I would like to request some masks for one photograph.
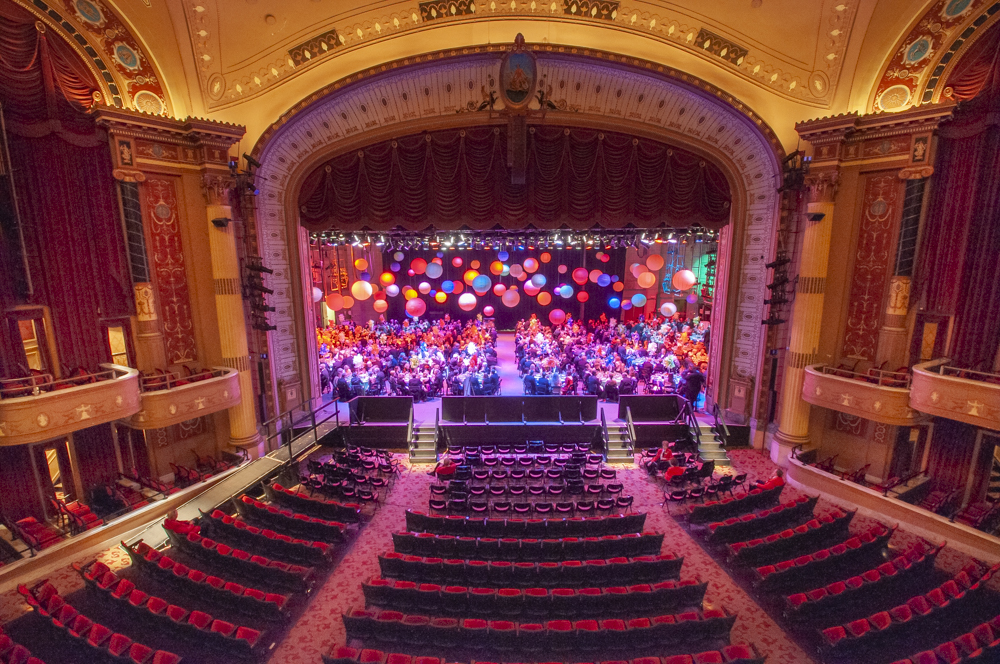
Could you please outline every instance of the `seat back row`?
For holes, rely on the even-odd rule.
[[[300,512],[324,519],[346,523],[357,523],[360,518],[360,506],[353,503],[341,503],[337,501],[326,500],[304,495],[286,488],[277,482],[263,487],[269,500]]]
[[[686,654],[660,657],[655,656],[638,658],[628,661],[608,661],[601,664],[764,664],[765,659],[753,644],[726,645],[720,650],[706,651],[690,655]],[[324,664],[445,664],[445,660],[437,657],[413,656],[407,654],[389,653],[372,649],[360,650],[346,646],[334,647],[330,653],[322,655]],[[493,662],[485,662],[477,660],[472,664],[500,664]],[[563,664],[563,662],[547,662],[547,664]]]
[[[416,555],[485,560],[533,561],[537,562],[548,561],[625,557],[659,554],[665,536],[661,533],[613,535],[598,537],[550,539],[480,538],[402,532],[393,534],[394,549],[398,552]]]
[[[32,655],[29,649],[23,645],[17,643],[0,628],[0,662],[7,664],[45,664],[42,660]]]
[[[131,547],[123,542],[122,546],[128,553],[134,565],[186,593],[198,597],[202,597],[227,608],[258,619],[271,620],[281,620],[286,617],[285,608],[289,599],[286,595],[265,592],[218,576],[207,574],[202,570],[190,568],[140,541],[137,545]],[[102,565],[95,560],[95,565]]]
[[[327,543],[295,538],[285,534],[251,525],[240,519],[225,514],[216,509],[211,515],[202,514],[202,532],[218,540],[231,541],[266,553],[270,556],[315,566],[327,564],[332,557],[333,548]]]
[[[690,524],[705,524],[724,520],[734,516],[738,516],[761,509],[773,506],[778,503],[783,486],[770,489],[753,489],[745,495],[737,498],[730,498],[717,501],[708,501],[703,504],[691,506],[689,510],[688,519]]]
[[[668,554],[628,558],[622,557],[608,559],[572,560],[556,562],[518,562],[428,558],[389,552],[378,557],[382,576],[388,578],[481,587],[515,587],[526,588],[545,587],[550,588],[591,586],[605,584],[633,585],[640,583],[655,583],[679,577],[684,559]]]
[[[173,546],[214,566],[227,568],[243,576],[257,579],[266,578],[275,585],[298,592],[307,590],[312,581],[313,573],[312,568],[283,562],[259,555],[252,555],[248,552],[204,537],[200,533],[200,527],[190,522],[166,519],[163,526]]]
[[[239,514],[247,520],[299,537],[330,543],[342,542],[345,538],[345,524],[335,521],[329,521],[315,517],[310,517],[304,514],[297,514],[290,510],[284,509],[258,501],[244,494],[239,500],[233,501]]]
[[[761,538],[730,544],[729,549],[736,561],[742,564],[753,565],[780,556],[786,557],[790,554],[815,546],[819,542],[844,539],[856,511],[841,512],[836,510],[832,513],[815,518],[800,526]]]
[[[1000,662],[1000,614],[989,621],[981,623],[972,630],[950,641],[945,642],[931,650],[919,652],[906,659],[895,662],[893,664],[955,664],[963,661],[989,663]]]
[[[646,514],[637,514],[585,517],[533,519],[512,519],[454,516],[429,515],[419,511],[406,510],[406,526],[408,531],[460,536],[476,537],[553,538],[616,535],[643,532]]]
[[[763,591],[774,591],[784,588],[792,588],[809,583],[809,579],[832,573],[839,569],[849,569],[856,561],[868,558],[875,551],[885,548],[896,529],[877,524],[867,531],[828,548],[773,564],[757,567],[754,571],[758,588]]]
[[[365,641],[393,642],[398,641],[411,645],[424,645],[429,643],[441,648],[454,648],[460,643],[473,649],[494,650],[546,651],[613,650],[652,653],[672,644],[718,638],[727,640],[736,617],[721,610],[690,611],[679,614],[658,615],[652,618],[591,620],[550,620],[544,623],[518,623],[502,620],[489,621],[476,618],[432,618],[421,615],[410,615],[395,611],[376,612],[353,610],[343,616],[348,640],[356,638]]]
[[[29,605],[37,614],[46,619],[61,633],[78,644],[96,660],[108,659],[135,664],[178,664],[182,659],[176,654],[160,650],[156,651],[142,643],[134,642],[126,635],[117,633],[105,626],[90,619],[65,602],[53,585],[47,581],[43,581],[30,589],[24,585],[18,586],[18,591]]]
[[[367,606],[406,612],[417,610],[428,615],[518,618],[541,618],[551,615],[570,618],[648,617],[683,608],[701,606],[707,586],[696,578],[680,582],[664,581],[653,585],[645,584],[574,589],[568,588],[474,588],[397,580],[374,577],[362,584]]]
[[[786,525],[798,522],[812,515],[819,496],[801,496],[795,500],[755,513],[746,514],[740,517],[731,517],[727,520],[710,524],[704,533],[711,544],[722,544],[742,541],[783,529]]]

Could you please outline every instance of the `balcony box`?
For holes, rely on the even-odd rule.
[[[873,371],[868,374],[860,374],[826,365],[811,365],[806,367],[802,393],[803,399],[811,404],[888,425],[910,426],[922,423],[927,418],[910,407],[909,374],[895,372]]]
[[[971,371],[948,366],[950,359],[941,358],[914,366],[910,402],[911,407],[924,413],[994,430],[1000,430],[1000,375]]]
[[[139,429],[150,429],[161,428],[224,410],[238,404],[241,398],[238,375],[234,368],[215,367],[193,376],[181,377],[171,374],[141,378],[141,408],[128,421],[129,426]]]
[[[0,398],[0,446],[22,445],[54,439],[85,428],[130,417],[140,410],[139,375],[135,369],[111,364],[102,364],[100,373],[55,380],[48,376],[39,376],[32,379],[29,395]],[[17,394],[28,390],[18,390],[13,381],[4,381],[2,388],[4,394]]]

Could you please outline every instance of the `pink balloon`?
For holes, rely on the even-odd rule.
[[[584,268],[580,267],[573,270],[572,275],[573,280],[579,285],[583,285],[587,282],[588,278],[588,271]]]
[[[599,277],[600,277],[603,271],[595,269],[590,271],[588,278],[591,283],[597,283]]]
[[[526,272],[533,273],[538,270],[539,264],[537,260],[533,258],[526,258],[523,263],[523,268]]]
[[[493,287],[493,294],[499,297],[502,297],[507,290],[505,284],[499,283]]]
[[[672,285],[677,290],[687,290],[694,286],[697,281],[696,275],[690,270],[684,269],[676,272],[672,278]]]
[[[565,265],[559,265],[558,268],[558,273],[561,274],[565,274],[568,270],[567,266]]]
[[[484,315],[488,317],[494,315],[494,307],[490,306],[486,306],[483,310]]]
[[[426,312],[426,303],[421,298],[417,297],[407,301],[405,307],[407,313],[414,318],[422,315]]]
[[[559,309],[555,309],[549,312],[549,318],[550,322],[554,325],[560,325],[564,323],[566,319],[566,314],[563,310]]]
[[[525,282],[523,287],[526,294],[530,296],[535,296],[541,291],[541,287],[535,286],[530,280]]]
[[[419,275],[423,274],[426,270],[427,264],[426,260],[420,258],[416,258],[411,261],[410,267],[415,273]]]

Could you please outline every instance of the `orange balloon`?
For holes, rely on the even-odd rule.
[[[374,310],[378,313],[383,313],[387,311],[388,307],[388,303],[384,300],[376,300],[373,304]]]
[[[344,303],[344,308],[347,309],[351,308],[354,304],[355,302],[354,298],[348,296],[343,297]]]
[[[383,272],[378,279],[383,286],[387,286],[393,284],[395,281],[395,276],[390,272]]]
[[[465,284],[471,286],[474,279],[479,275],[478,271],[474,269],[470,269],[464,273],[463,278]],[[477,263],[477,261],[473,261],[473,264]]]
[[[359,258],[354,261],[354,265],[357,270],[363,271],[367,269],[369,264],[364,258]]]
[[[435,295],[434,298],[437,303],[442,304],[447,301],[447,294],[442,291],[438,291]]]
[[[542,291],[537,296],[537,300],[540,305],[545,306],[549,305],[552,299],[550,293]]]
[[[650,254],[646,259],[645,263],[647,268],[652,271],[657,271],[663,267],[664,261],[663,257],[658,254]]]
[[[325,298],[326,306],[335,312],[341,310],[344,306],[344,297],[338,293],[332,293]]]
[[[500,275],[503,271],[503,264],[499,261],[493,261],[490,266],[490,272],[495,275]]]
[[[637,281],[638,285],[642,288],[649,288],[653,286],[656,281],[656,275],[652,272],[643,272],[638,276]]]
[[[539,258],[542,263],[549,263],[551,260],[551,254],[547,252],[545,252],[541,254]]]
[[[479,260],[475,260],[471,261],[470,266],[472,269],[477,270],[480,268],[481,264]]]
[[[624,289],[624,284],[622,281],[618,281],[613,284],[613,290],[617,292],[622,292]]]

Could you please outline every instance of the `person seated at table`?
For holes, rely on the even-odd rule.
[[[445,479],[454,475],[457,469],[457,465],[455,463],[450,457],[447,457],[436,465],[432,472],[434,474],[439,478]]]
[[[762,482],[758,479],[758,488],[762,490],[768,490],[778,488],[785,485],[785,481],[783,477],[783,470],[778,467],[770,479]]]
[[[627,374],[623,377],[619,387],[619,391],[620,395],[630,395],[634,394],[635,390],[635,383],[631,377]]]
[[[548,377],[543,371],[535,382],[535,393],[539,395],[550,395],[550,382]]]
[[[675,456],[670,459],[670,465],[664,473],[665,478],[669,483],[674,477],[683,475],[686,471],[686,467],[682,465],[679,459]]]
[[[607,401],[617,402],[619,398],[619,387],[617,382],[613,378],[605,384],[604,391],[604,396]]]
[[[576,393],[576,384],[574,380],[572,375],[567,374],[564,380],[561,392],[562,395],[572,395]]]
[[[426,397],[426,393],[423,384],[418,375],[414,374],[407,383],[408,390],[415,402],[423,401]]]
[[[532,395],[536,394],[536,384],[535,377],[533,373],[529,371],[524,377],[523,382],[523,393],[526,395]]]
[[[600,398],[602,397],[602,392],[599,379],[595,374],[591,373],[586,377],[586,394],[597,396]]]
[[[670,463],[674,456],[673,452],[667,448],[667,441],[662,441],[661,446],[651,458],[645,462],[645,466],[648,472],[653,473],[665,470],[670,467]]]

